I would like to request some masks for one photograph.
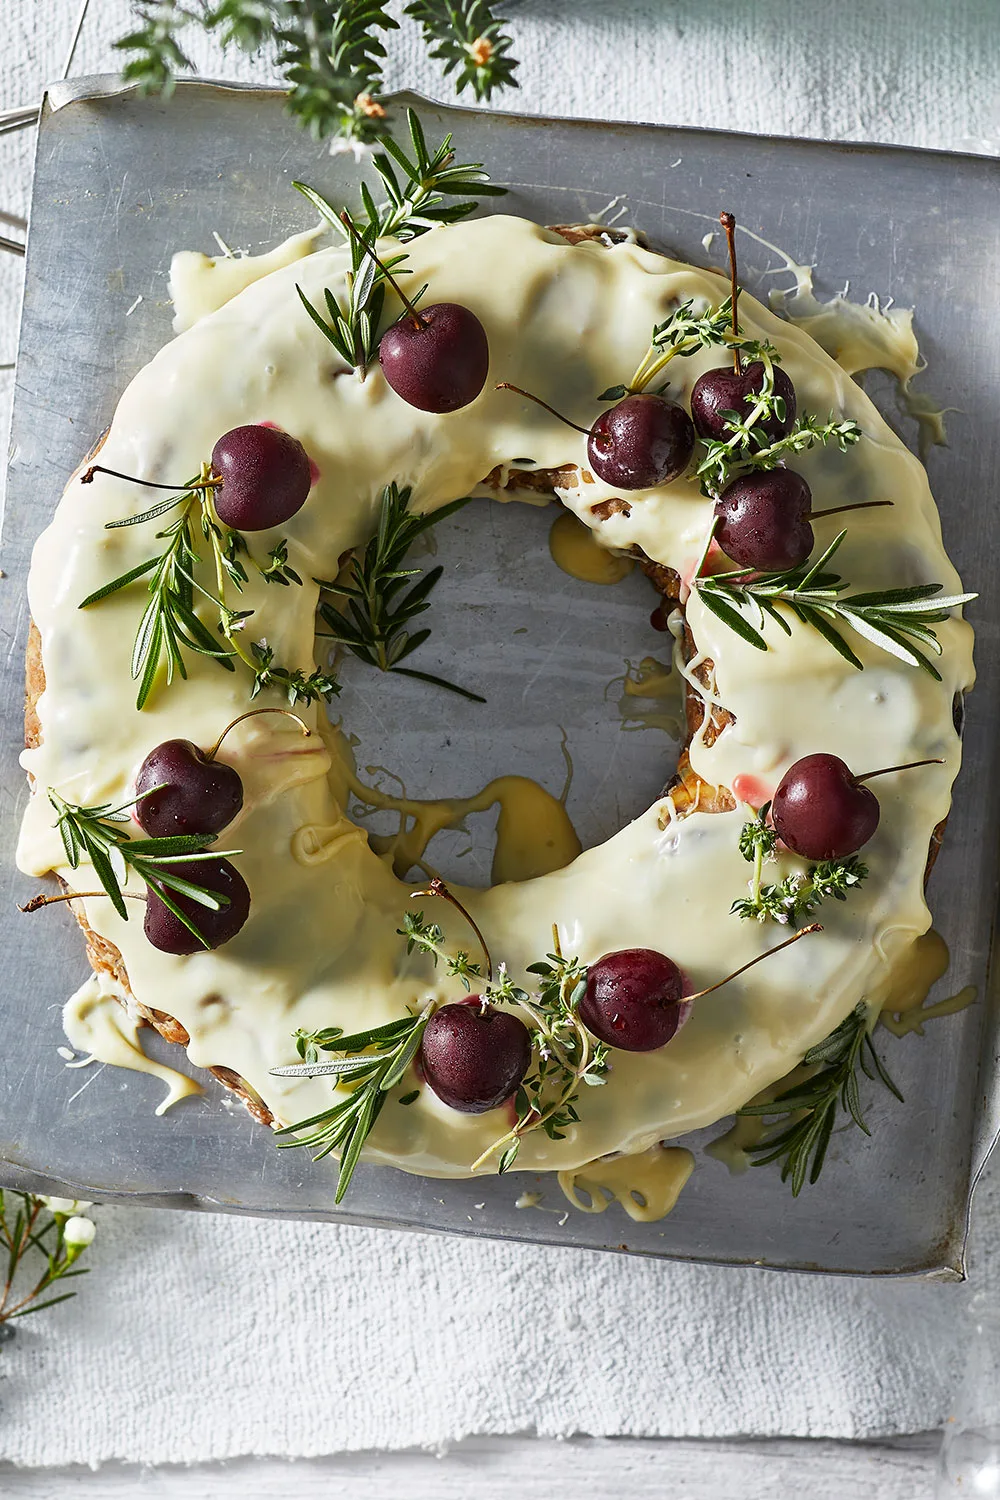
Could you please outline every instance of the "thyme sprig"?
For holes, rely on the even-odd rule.
[[[49,1200],[41,1196],[0,1189],[0,1261],[6,1259],[0,1274],[0,1327],[16,1319],[49,1308],[74,1296],[75,1291],[66,1291],[54,1296],[45,1295],[57,1283],[87,1274],[87,1268],[75,1265],[93,1234],[93,1221],[82,1217],[82,1210],[91,1205],[55,1199],[51,1203],[66,1204],[70,1211],[49,1206]],[[36,1279],[23,1289],[23,1279],[17,1275],[27,1264],[33,1252],[43,1264]]]
[[[265,642],[243,644],[247,622],[255,612],[232,607],[226,600],[227,583],[241,593],[249,577],[242,558],[247,558],[266,583],[301,585],[301,578],[288,563],[288,543],[283,539],[276,544],[264,565],[253,559],[243,534],[220,524],[212,505],[212,494],[221,481],[204,462],[200,474],[167,498],[136,515],[107,523],[105,529],[119,529],[149,522],[179,507],[179,513],[155,538],[166,543],[160,552],[88,595],[78,607],[89,608],[149,575],[147,604],[138,624],[131,659],[131,676],[139,682],[136,705],[140,711],[148,700],[162,669],[168,687],[176,674],[184,680],[188,676],[185,649],[212,658],[228,671],[234,671],[236,657],[254,674],[253,697],[270,684],[287,693],[290,703],[328,699],[340,689],[334,678],[318,670],[310,676],[273,664],[273,653]],[[215,592],[203,585],[196,575],[206,543],[215,579]],[[195,598],[208,601],[216,618],[215,634],[195,610]],[[131,477],[95,465],[81,477],[88,484],[98,471],[126,479]]]
[[[379,98],[388,34],[399,29],[385,0],[134,0],[135,27],[114,45],[128,56],[121,76],[145,93],[171,93],[178,73],[192,71],[195,65],[180,41],[186,28],[197,27],[216,37],[225,50],[231,47],[253,54],[269,49],[289,85],[288,111],[318,139],[336,135],[357,148],[385,139],[391,122]],[[428,55],[444,63],[445,76],[453,75],[457,93],[471,87],[477,99],[489,99],[496,88],[517,87],[511,40],[485,0],[412,0],[403,10],[419,23]]]
[[[391,483],[383,491],[377,530],[363,550],[355,553],[350,564],[349,582],[321,581],[321,588],[346,600],[346,609],[340,610],[327,601],[320,602],[319,614],[330,630],[317,632],[341,644],[359,658],[385,672],[392,671],[442,687],[475,702],[486,702],[480,695],[437,676],[402,665],[431,635],[428,627],[409,633],[408,624],[429,608],[429,596],[444,571],[440,564],[418,578],[419,570],[403,567],[411,546],[424,531],[469,503],[466,496],[429,514],[416,514],[407,509],[411,491]]]
[[[511,1004],[526,1012],[533,1022],[532,1043],[534,1064],[515,1094],[516,1123],[473,1163],[473,1171],[499,1152],[498,1173],[503,1174],[515,1164],[524,1135],[539,1128],[553,1141],[562,1140],[566,1132],[580,1117],[576,1107],[581,1086],[602,1086],[607,1080],[609,1049],[591,1035],[579,1019],[578,1008],[586,989],[587,969],[577,959],[563,957],[556,928],[552,929],[554,951],[525,971],[539,978],[538,993],[531,994],[511,981],[504,965],[499,966],[497,984],[485,987],[485,1001]]]
[[[400,1083],[416,1056],[426,1025],[435,1007],[428,1005],[418,1013],[362,1032],[346,1035],[338,1028],[296,1033],[296,1048],[301,1058],[310,1065],[309,1076],[334,1075],[338,1084],[353,1084],[351,1091],[331,1108],[275,1132],[279,1136],[292,1138],[279,1141],[279,1146],[316,1148],[315,1161],[338,1149],[342,1155],[335,1200],[338,1205],[347,1191],[363,1147],[379,1117],[389,1092]],[[298,1065],[270,1070],[278,1076],[301,1076],[303,1069]],[[330,1061],[319,1061],[320,1050],[339,1055]],[[312,1132],[300,1137],[300,1131]]]
[[[861,428],[853,419],[837,420],[834,413],[826,423],[807,413],[798,417],[791,432],[772,442],[760,426],[774,410],[783,420],[784,400],[775,390],[772,379],[765,382],[750,411],[744,415],[734,411],[719,413],[727,418],[728,438],[703,442],[705,453],[696,470],[706,494],[714,496],[734,479],[746,473],[773,469],[783,462],[786,457],[819,446],[834,444],[844,453],[864,436]]]
[[[693,298],[681,303],[660,323],[654,326],[649,347],[636,369],[629,383],[612,386],[601,394],[599,400],[619,400],[628,394],[646,391],[674,358],[687,358],[706,348],[721,347],[738,352],[748,363],[761,360],[769,372],[780,359],[780,354],[770,342],[752,339],[732,332],[732,300],[731,296],[717,307],[698,312]],[[761,413],[766,416],[776,409],[784,417],[784,402],[773,394],[773,376],[770,395]],[[664,385],[656,388],[658,392],[666,389]]]
[[[445,947],[445,936],[439,924],[425,922],[423,912],[406,911],[403,917],[403,927],[397,930],[398,934],[406,939],[406,950],[408,955],[418,949],[431,957],[435,967],[442,961],[445,977],[458,978],[467,994],[471,991],[472,980],[479,981],[483,978],[482,965],[477,961],[473,961],[465,949],[450,954]]]
[[[745,568],[709,576],[695,576],[691,585],[706,608],[756,650],[769,649],[761,630],[768,618],[775,621],[788,636],[793,629],[778,605],[783,605],[802,623],[818,631],[845,660],[860,670],[863,664],[837,628],[845,624],[867,641],[907,664],[922,668],[940,682],[940,675],[924,650],[941,656],[942,649],[932,627],[948,618],[951,610],[975,600],[977,594],[940,595],[941,584],[927,584],[842,596],[847,583],[827,568],[848,533],[843,529],[818,559],[781,572],[757,573]]]
[[[747,821],[740,832],[739,849],[744,858],[754,866],[750,887],[751,896],[733,901],[731,913],[763,923],[769,920],[785,925],[798,925],[827,899],[842,901],[868,876],[868,867],[855,855],[840,859],[817,862],[805,873],[795,872],[776,883],[762,884],[763,864],[775,856],[778,839],[774,830],[766,821],[771,806],[768,801],[761,808],[755,818]]]
[[[744,1106],[738,1114],[785,1120],[756,1145],[746,1148],[756,1167],[780,1160],[782,1181],[789,1180],[795,1197],[807,1181],[814,1185],[821,1174],[830,1140],[840,1110],[846,1111],[851,1121],[867,1135],[872,1135],[861,1107],[858,1069],[869,1079],[880,1081],[901,1103],[904,1098],[883,1064],[871,1040],[869,1011],[863,1000],[828,1037],[805,1053],[803,1065],[819,1069],[812,1077],[778,1094],[773,1100]]]
[[[89,860],[100,883],[122,920],[129,920],[122,887],[132,870],[206,948],[210,946],[192,920],[170,895],[172,891],[214,911],[228,905],[229,898],[178,874],[173,867],[181,863],[214,861],[239,854],[242,850],[206,851],[218,841],[215,834],[181,835],[157,838],[132,839],[125,826],[139,797],[117,806],[110,803],[84,807],[66,801],[51,787],[47,795],[56,815],[58,828],[70,868],[77,869],[82,857]]]

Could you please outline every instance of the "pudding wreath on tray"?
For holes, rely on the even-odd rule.
[[[17,858],[29,875],[57,875],[73,905],[102,985],[236,1091],[282,1141],[339,1155],[338,1202],[359,1158],[430,1176],[575,1169],[613,1153],[638,1153],[732,1114],[803,1062],[857,1061],[875,1075],[869,1027],[930,921],[923,888],[930,847],[947,816],[961,752],[956,706],[973,679],[972,636],[924,470],[860,389],[812,339],[738,290],[729,215],[732,282],[644,249],[630,236],[545,228],[518,218],[375,209],[354,221],[308,193],[344,241],[264,276],[165,346],[125,391],[99,450],[73,478],[32,556],[25,765],[32,787]],[[654,623],[669,626],[686,692],[688,736],[676,778],[636,821],[554,874],[482,890],[401,881],[347,814],[349,753],[325,706],[339,691],[331,647],[425,678],[429,694],[451,686],[419,671],[421,631],[406,632],[439,575],[407,572],[405,552],[422,529],[474,494],[507,497],[554,496],[608,549],[638,557],[661,596]],[[821,1164],[834,1115],[826,1113],[796,1157],[771,1136],[795,1189]]]

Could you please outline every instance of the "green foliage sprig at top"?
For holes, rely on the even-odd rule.
[[[224,49],[235,48],[247,54],[270,53],[289,87],[288,110],[318,139],[337,137],[355,146],[385,140],[391,122],[379,98],[387,50],[383,39],[400,28],[383,0],[135,0],[135,28],[114,44],[126,57],[122,78],[148,93],[170,93],[178,73],[195,70],[181,43],[184,31],[199,29],[213,36]],[[518,86],[512,40],[486,0],[410,0],[403,12],[419,24],[426,49],[452,80],[458,93],[471,89],[477,101],[490,100],[495,89]]]

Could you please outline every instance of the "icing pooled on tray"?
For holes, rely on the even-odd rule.
[[[586,438],[494,382],[529,387],[583,426],[596,416],[596,393],[628,378],[666,313],[688,297],[703,309],[720,301],[719,278],[628,244],[569,244],[530,222],[498,215],[431,232],[405,246],[413,285],[474,310],[489,332],[490,376],[481,396],[444,418],[404,405],[374,368],[362,382],[317,332],[295,290],[322,307],[325,286],[341,292],[348,260],[342,247],[320,251],[260,279],[168,344],[125,390],[100,457],[108,467],[171,484],[197,472],[221,434],[242,423],[271,422],[299,438],[319,471],[306,505],[278,531],[254,539],[262,554],[282,535],[302,587],[270,588],[254,575],[240,598],[256,633],[288,668],[314,669],[316,578],[334,578],[342,555],[372,534],[384,484],[412,485],[414,510],[436,510],[527,454],[540,469],[569,465],[559,497],[601,546],[619,554],[634,547],[689,578],[705,538],[711,506],[691,477],[629,496],[629,507],[601,506],[616,493],[587,470]],[[691,767],[710,786],[774,786],[794,759],[823,749],[860,771],[939,756],[943,761],[877,783],[883,821],[864,854],[871,873],[861,893],[823,909],[824,929],[695,1004],[688,1024],[659,1052],[614,1052],[607,1086],[584,1091],[579,1120],[556,1141],[537,1130],[523,1136],[518,1168],[570,1172],[610,1152],[639,1152],[725,1116],[784,1074],[886,978],[930,924],[922,883],[930,834],[946,815],[961,753],[951,703],[972,681],[972,629],[954,614],[939,625],[941,682],[851,635],[864,672],[843,661],[814,630],[765,624],[768,652],[755,651],[708,611],[695,591],[685,609],[698,658],[714,664],[712,694],[734,718],[718,737],[694,736]],[[412,892],[346,813],[353,771],[334,730],[303,739],[296,725],[277,715],[248,719],[229,734],[225,755],[244,781],[244,809],[223,836],[253,894],[250,921],[220,949],[179,958],[157,951],[101,897],[83,901],[88,924],[120,950],[135,999],[185,1027],[194,1064],[227,1068],[246,1080],[282,1124],[330,1107],[331,1080],[272,1077],[271,1067],[296,1061],[293,1033],[338,1025],[351,1032],[393,1020],[430,1001],[458,999],[457,986],[396,935]],[[45,654],[46,688],[37,705],[43,740],[22,758],[36,789],[25,816],[18,854],[21,869],[38,876],[54,871],[77,889],[87,874],[69,870],[45,788],[85,805],[127,801],[138,766],[156,743],[178,736],[208,747],[249,702],[250,674],[191,655],[188,679],[157,688],[139,713],[129,663],[144,587],[127,588],[82,612],[78,602],[148,556],[155,522],[108,531],[105,523],[146,509],[148,491],[101,474],[87,487],[73,480],[34,552],[28,593]],[[669,954],[701,990],[774,944],[774,931],[729,915],[731,903],[746,892],[748,868],[737,847],[747,809],[675,817],[663,798],[613,837],[557,870],[483,891],[455,888],[516,983],[550,947],[555,923],[564,952],[589,963],[612,949],[647,947]],[[794,459],[821,508],[891,498],[894,507],[854,513],[836,566],[858,591],[929,581],[958,592],[925,473],[853,381],[805,334],[745,295],[739,304],[744,333],[776,343],[803,409],[857,420],[866,436],[846,454],[813,450]],[[424,1087],[413,1105],[398,1104],[409,1082],[391,1094],[366,1147],[366,1158],[431,1175],[460,1176],[509,1126],[508,1110],[459,1115]],[[720,358],[709,348],[670,366],[671,400],[687,405],[693,381]],[[458,912],[434,912],[452,943],[470,942]],[[818,548],[833,540],[836,522],[815,519]],[[267,688],[257,704],[283,701]]]

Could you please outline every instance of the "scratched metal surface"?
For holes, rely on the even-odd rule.
[[[359,1170],[344,1214],[332,1210],[332,1171],[299,1153],[280,1153],[240,1109],[225,1108],[218,1088],[157,1120],[158,1081],[111,1069],[67,1073],[58,1057],[60,1004],[86,973],[78,934],[67,916],[20,920],[13,904],[32,889],[12,868],[16,827],[26,794],[20,770],[24,587],[30,548],[76,463],[110,418],[123,385],[171,333],[165,278],[174,247],[213,249],[213,229],[241,248],[260,249],[311,221],[290,180],[303,176],[333,197],[353,192],[357,166],[316,146],[288,122],[275,93],[181,83],[171,104],[110,93],[107,80],[80,80],[77,100],[43,114],[38,145],[3,546],[3,878],[0,920],[7,972],[0,1068],[0,1177],[11,1184],[144,1202],[545,1241],[697,1260],[879,1274],[954,1275],[960,1268],[970,1187],[997,1129],[996,1030],[986,1000],[997,892],[1000,696],[994,505],[1000,353],[995,297],[998,164],[985,159],[647,127],[546,121],[420,106],[428,132],[453,128],[463,157],[483,160],[511,190],[502,207],[548,223],[582,219],[624,194],[628,215],[655,242],[703,264],[702,237],[721,203],[762,236],[817,267],[821,291],[851,286],[916,306],[930,389],[949,408],[952,446],[932,452],[929,467],[949,547],[969,586],[986,591],[975,607],[980,684],[968,707],[967,760],[930,900],[953,957],[941,994],[976,984],[980,1003],[919,1037],[885,1045],[908,1102],[873,1101],[871,1142],[852,1131],[836,1137],[821,1186],[793,1201],[772,1168],[731,1179],[722,1164],[703,1157],[673,1216],[655,1225],[632,1225],[617,1208],[600,1217],[517,1211],[517,1193],[547,1184],[528,1177],[446,1184],[375,1168]],[[603,837],[655,794],[676,752],[662,730],[624,731],[617,701],[623,664],[663,645],[644,625],[650,597],[637,577],[610,591],[572,582],[546,560],[547,513],[495,506],[462,514],[438,539],[446,571],[428,665],[465,681],[481,680],[486,660],[493,721],[488,736],[473,730],[467,707],[354,674],[342,702],[362,763],[402,774],[411,794],[471,793],[498,771],[527,772],[558,793],[565,778],[564,735],[575,767],[567,805],[586,844]],[[435,852],[446,869],[486,879],[492,822],[484,815]],[[744,280],[765,294],[781,261],[744,242]],[[394,728],[417,705],[417,726],[408,738]],[[543,1207],[559,1208],[560,1195],[549,1186]]]

